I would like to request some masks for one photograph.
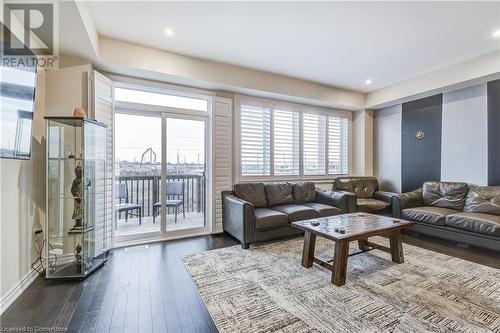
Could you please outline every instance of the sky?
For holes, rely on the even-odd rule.
[[[156,162],[161,162],[161,117],[157,117],[116,113],[115,116],[115,161],[121,161],[140,162],[143,152],[151,147],[156,154]],[[179,161],[182,163],[204,163],[205,133],[205,121],[181,119],[167,118],[167,163],[177,163],[177,153],[179,153]]]

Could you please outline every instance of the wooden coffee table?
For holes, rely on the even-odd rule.
[[[361,251],[350,255],[353,255],[376,249],[391,253],[392,261],[396,263],[404,263],[404,257],[401,236],[401,229],[413,226],[414,222],[366,213],[352,213],[347,214],[294,222],[291,225],[305,231],[302,258],[302,266],[308,268],[312,267],[314,262],[332,271],[331,282],[338,286],[345,285],[348,258],[349,242],[357,240]],[[333,263],[322,260],[314,256],[316,236],[318,235],[326,238],[335,241],[335,249]],[[367,241],[370,236],[389,235],[390,247],[384,246]],[[320,221],[318,226],[313,225],[314,221]]]

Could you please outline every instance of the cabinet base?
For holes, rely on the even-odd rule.
[[[87,271],[86,274],[82,275],[74,274],[69,274],[65,276],[60,273],[64,273],[65,269],[69,270],[73,270],[74,272],[74,263],[67,264],[67,268],[63,268],[58,271],[57,273],[62,275],[60,276],[55,276],[45,277],[46,280],[61,281],[66,280],[64,281],[73,280],[84,280],[89,276],[100,268],[106,263],[107,259],[106,257],[106,259],[102,259]]]

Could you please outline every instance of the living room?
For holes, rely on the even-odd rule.
[[[1,127],[0,156],[0,326],[3,331],[131,332],[312,332],[500,332],[500,51],[500,2],[267,2],[69,1],[2,1]]]

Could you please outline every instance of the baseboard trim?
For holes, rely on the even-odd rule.
[[[4,313],[5,310],[9,308],[9,307],[36,279],[40,275],[36,271],[32,270],[28,273],[17,282],[4,296],[0,298],[0,315]]]

